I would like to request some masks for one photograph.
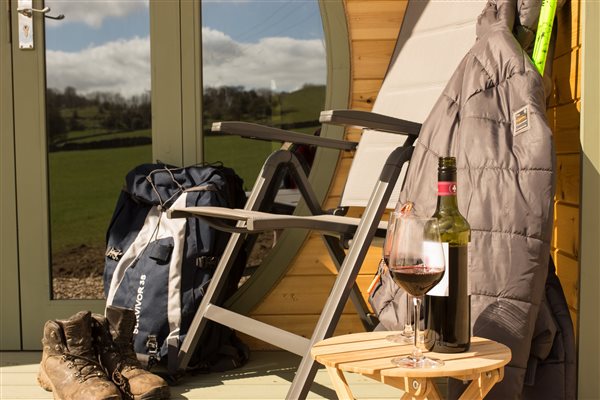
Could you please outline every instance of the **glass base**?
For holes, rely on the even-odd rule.
[[[444,361],[439,359],[424,357],[417,358],[411,355],[403,357],[398,357],[391,360],[392,364],[399,367],[408,368],[436,368],[440,367],[444,365]]]
[[[404,331],[398,334],[386,336],[386,340],[390,342],[404,344],[411,344],[415,341],[413,340],[414,336],[414,332],[412,331]]]

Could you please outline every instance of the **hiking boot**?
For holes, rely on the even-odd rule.
[[[101,400],[113,400],[122,399],[119,390],[106,375],[99,363],[93,346],[91,332],[91,313],[82,311],[76,314],[67,320],[50,320],[45,323],[42,342],[43,346],[43,352],[38,375],[38,381],[41,387],[48,391],[52,391],[55,399],[70,400],[80,399]]]
[[[138,400],[170,399],[170,390],[166,381],[160,377],[144,369],[136,356],[133,345],[133,332],[136,321],[134,310],[112,306],[108,306],[106,310],[106,317],[98,314],[93,314],[93,333],[101,363],[115,384],[119,387],[126,398]]]

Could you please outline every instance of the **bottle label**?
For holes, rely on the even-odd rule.
[[[438,184],[438,196],[452,196],[456,195],[457,189],[457,187],[456,182],[448,181],[439,181]]]
[[[448,265],[449,257],[449,244],[443,241],[442,245],[444,258],[443,265],[445,265],[445,269],[444,274],[441,281],[435,286],[427,292],[427,295],[434,296],[448,296],[448,282],[449,270]]]
[[[448,297],[451,293],[458,293],[463,292],[470,295],[470,289],[468,273],[468,253],[467,246],[454,246],[450,247],[448,243],[442,243],[444,251],[445,261],[445,271],[441,281],[426,294],[432,296],[441,296]]]

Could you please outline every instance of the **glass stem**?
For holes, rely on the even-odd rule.
[[[406,299],[406,314],[404,331],[405,335],[415,334],[414,333],[414,331],[412,327],[412,323],[411,318],[412,316],[410,300],[411,300],[411,295],[407,293],[406,294],[407,298]]]
[[[423,355],[418,345],[419,330],[420,312],[421,300],[421,296],[413,296],[414,308],[414,313],[415,317],[414,322],[414,348],[412,353],[412,357],[417,361],[422,359]]]

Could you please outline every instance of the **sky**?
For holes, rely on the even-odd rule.
[[[284,91],[294,90],[305,84],[325,84],[325,54],[321,21],[317,0],[205,0],[202,4],[203,76],[205,86],[235,85],[250,88],[268,88]],[[89,0],[85,1],[47,0],[46,5],[52,8],[51,15],[64,14],[66,18],[60,21],[46,19],[46,50],[48,87],[62,89],[67,86],[73,86],[82,94],[98,91],[120,92],[125,98],[150,90],[149,6],[147,0]]]

